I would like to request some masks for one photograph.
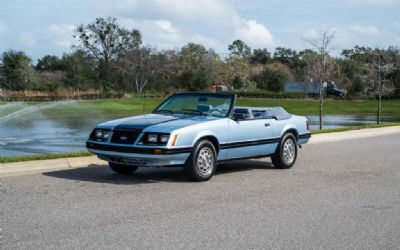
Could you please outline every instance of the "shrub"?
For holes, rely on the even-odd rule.
[[[290,75],[288,70],[285,68],[275,64],[271,64],[271,65],[266,66],[264,70],[259,74],[255,76],[253,80],[257,83],[257,87],[260,89],[267,90],[275,92],[282,92],[284,89],[284,84],[290,79]]]

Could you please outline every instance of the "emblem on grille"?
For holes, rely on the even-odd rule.
[[[127,137],[126,136],[122,136],[121,135],[120,140],[127,140]]]

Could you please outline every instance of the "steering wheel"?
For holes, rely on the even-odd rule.
[[[218,108],[214,108],[209,111],[210,113],[216,111],[220,112],[221,114],[225,113],[225,111]]]

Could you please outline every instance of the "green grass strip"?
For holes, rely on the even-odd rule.
[[[81,152],[60,153],[56,154],[36,155],[17,156],[7,157],[0,157],[0,163],[25,162],[24,161],[45,160],[63,158],[82,157],[94,155],[89,152],[85,151]]]
[[[388,124],[384,124],[376,125],[378,124],[372,125],[367,125],[355,126],[339,128],[328,129],[320,130],[314,130],[310,132],[313,134],[317,134],[330,133],[347,131],[364,129],[371,128],[377,128],[395,126],[400,126],[400,123],[386,123]]]

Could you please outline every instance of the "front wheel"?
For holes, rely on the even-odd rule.
[[[191,155],[185,164],[184,169],[187,175],[192,179],[196,181],[206,181],[210,179],[214,173],[217,165],[216,152],[214,145],[210,141],[206,140],[200,140],[196,145]]]
[[[109,165],[112,170],[117,173],[122,174],[130,174],[134,172],[138,169],[138,166],[126,165],[122,164],[118,164],[110,162],[109,161]]]
[[[273,165],[277,168],[282,169],[286,169],[291,168],[294,164],[296,160],[297,156],[297,146],[296,139],[294,135],[290,133],[285,133],[280,142],[274,155],[273,154],[271,158]]]

